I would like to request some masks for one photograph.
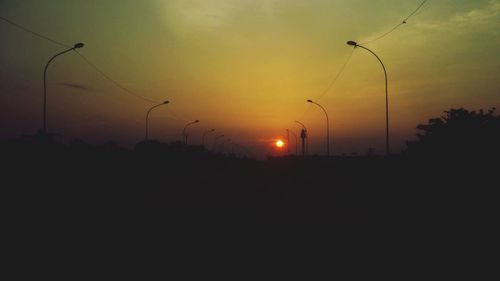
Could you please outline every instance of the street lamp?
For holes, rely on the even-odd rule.
[[[47,63],[44,70],[44,89],[43,110],[43,133],[47,134],[47,128],[46,123],[47,117],[46,119],[47,111],[47,97],[46,82],[47,70],[50,63],[57,57],[68,52],[84,47],[84,43],[77,43],[72,47],[57,54],[52,57]]]
[[[221,134],[223,135],[219,135],[215,137],[214,141],[213,150],[216,151],[216,144],[218,139],[223,137],[226,135]]]
[[[150,113],[153,109],[158,107],[169,103],[169,101],[164,101],[164,102],[159,104],[152,107],[147,111],[146,118],[146,134],[145,139],[147,142],[148,138],[149,116]]]
[[[295,141],[296,151],[296,155],[298,155],[298,139],[297,135],[291,130],[287,129],[286,130],[288,134],[288,139],[289,137],[289,133],[292,133],[293,137],[294,135]]]
[[[199,120],[195,120],[195,121],[189,123],[184,127],[183,131],[184,141],[184,142],[187,146],[188,140],[188,136],[186,132],[187,127],[193,124],[199,123],[200,122]]]
[[[210,129],[212,130],[208,130],[203,133],[202,138],[202,145],[205,146],[205,139],[206,135],[211,133],[215,131],[215,129]]]
[[[330,148],[329,143],[330,145],[329,134],[329,118],[327,112],[324,107],[317,103],[311,100],[307,100],[307,102],[314,104],[320,107],[324,112],[326,116],[326,120],[327,138],[327,154],[329,157],[330,153]]]
[[[347,44],[354,47],[354,48],[359,47],[368,51],[376,57],[382,66],[384,72],[385,78],[385,91],[386,111],[386,155],[389,156],[390,154],[389,130],[389,112],[388,91],[388,83],[387,72],[385,66],[380,58],[371,50],[366,47],[363,46],[354,41],[348,41]]]

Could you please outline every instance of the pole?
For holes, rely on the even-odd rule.
[[[158,104],[152,107],[147,111],[146,118],[146,132],[145,139],[147,142],[148,138],[148,131],[149,123],[148,125],[149,119],[149,115],[152,110],[162,105],[170,103],[168,102],[170,101],[166,101],[160,104]]]
[[[49,66],[50,63],[57,57],[73,50],[76,48],[76,44],[75,47],[70,48],[59,53],[55,55],[49,60],[45,66],[44,71],[44,89],[43,108],[43,133],[47,134],[47,117],[46,119],[47,113],[47,95],[46,82],[47,70]]]
[[[386,156],[390,156],[390,142],[389,135],[390,137],[389,130],[389,111],[388,90],[388,80],[386,68],[384,64],[378,55],[368,48],[358,44],[354,41],[348,41],[347,44],[356,47],[354,48],[359,47],[366,50],[375,56],[380,63],[383,69],[385,78],[385,95],[386,117]]]
[[[311,100],[308,100],[308,102],[315,104],[321,108],[325,114],[326,118],[326,122],[327,138],[327,154],[329,157],[330,153],[330,144],[329,127],[329,118],[327,112],[324,107],[317,103]]]

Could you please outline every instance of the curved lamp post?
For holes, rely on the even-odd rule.
[[[212,130],[208,130],[203,133],[202,138],[202,145],[205,146],[205,139],[206,135],[207,135],[215,131],[215,129],[210,129]]]
[[[148,126],[149,120],[149,115],[152,110],[158,107],[169,103],[169,101],[164,101],[164,102],[159,104],[152,107],[147,111],[146,118],[146,134],[145,139],[147,142],[148,138],[148,130],[149,124]]]
[[[326,116],[326,120],[327,138],[327,154],[329,157],[330,153],[330,147],[329,130],[329,118],[327,112],[324,107],[317,103],[311,100],[307,100],[307,102],[314,104],[320,107],[324,112]]]
[[[44,73],[44,88],[43,109],[43,133],[47,133],[47,128],[46,124],[47,119],[46,117],[47,109],[46,111],[47,105],[47,95],[46,82],[47,70],[49,66],[50,63],[57,57],[61,55],[79,48],[85,47],[83,43],[77,43],[72,47],[59,53],[55,55],[49,60],[45,66]]]
[[[371,50],[366,47],[363,46],[354,41],[348,41],[347,44],[354,47],[354,48],[358,47],[366,50],[375,56],[378,60],[382,66],[384,72],[385,78],[385,90],[386,112],[386,156],[390,155],[390,151],[389,132],[389,112],[388,91],[388,83],[387,72],[384,64],[377,54],[376,54]]]
[[[194,120],[196,121],[191,122],[186,125],[185,126],[183,130],[184,143],[187,145],[188,141],[188,136],[186,132],[187,127],[189,126],[200,122],[199,120]]]

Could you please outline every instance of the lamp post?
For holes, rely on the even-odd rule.
[[[216,144],[218,139],[223,137],[226,135],[221,134],[223,135],[219,135],[215,137],[213,146],[213,150],[216,151]]]
[[[210,129],[212,130],[208,130],[203,133],[202,138],[202,145],[205,146],[205,139],[206,135],[211,133],[215,131],[215,129]]]
[[[188,143],[188,136],[186,132],[187,127],[189,126],[200,122],[199,120],[194,120],[196,121],[191,122],[186,125],[185,126],[183,130],[184,143],[187,145]]]
[[[318,103],[311,100],[307,100],[307,102],[314,104],[318,106],[324,111],[326,117],[326,121],[327,139],[327,154],[329,157],[330,153],[330,147],[329,130],[329,118],[327,112],[324,107],[319,104]]]
[[[288,134],[288,138],[289,137],[289,133],[292,133],[293,137],[294,135],[295,141],[296,151],[296,155],[298,155],[298,139],[297,135],[291,130],[287,129],[286,130]]]
[[[390,155],[390,151],[389,130],[389,111],[388,90],[388,83],[387,72],[384,64],[377,54],[376,54],[371,50],[366,47],[363,46],[354,41],[348,41],[347,44],[354,47],[354,48],[358,47],[366,50],[375,56],[382,66],[384,72],[385,80],[385,94],[386,116],[386,155],[388,156]]]
[[[43,133],[46,134],[47,132],[47,127],[46,123],[47,119],[46,117],[47,113],[47,89],[46,85],[47,71],[50,63],[57,57],[68,52],[84,47],[84,43],[77,43],[72,47],[59,53],[55,55],[49,60],[45,66],[44,73],[44,88],[43,109]]]
[[[149,121],[149,115],[152,110],[158,107],[169,103],[169,101],[163,101],[165,102],[156,105],[152,107],[147,111],[146,118],[146,134],[145,139],[147,142],[148,138],[148,131],[149,123],[148,125]]]

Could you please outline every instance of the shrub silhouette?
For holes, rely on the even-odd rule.
[[[446,116],[429,119],[428,124],[419,124],[416,128],[422,132],[416,134],[418,141],[408,141],[405,154],[427,156],[477,156],[498,155],[500,143],[500,116],[495,116],[495,107],[489,110],[469,111],[463,108],[446,110]]]

